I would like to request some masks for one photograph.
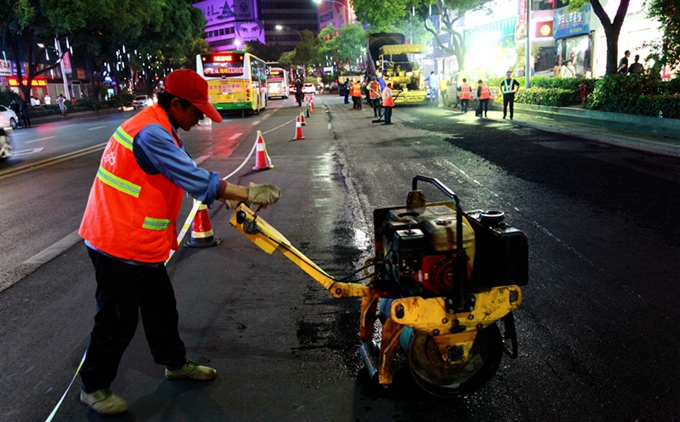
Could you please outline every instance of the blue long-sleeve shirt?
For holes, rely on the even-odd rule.
[[[137,162],[145,173],[152,175],[161,174],[173,183],[185,190],[189,195],[205,204],[210,208],[216,198],[220,179],[219,173],[210,172],[197,166],[184,148],[182,143],[177,147],[172,136],[160,124],[153,124],[145,127],[134,137],[133,150]],[[173,126],[173,131],[176,135],[176,130]]]

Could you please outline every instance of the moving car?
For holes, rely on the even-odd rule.
[[[312,83],[305,83],[302,88],[302,92],[305,94],[312,94],[316,93],[316,88],[314,84]]]
[[[132,100],[132,105],[134,109],[140,109],[153,105],[153,99],[151,98],[147,95],[140,95],[136,97]]]
[[[12,145],[10,137],[11,128],[7,128],[0,127],[0,161],[4,161],[11,155],[12,151]]]
[[[18,127],[19,121],[18,117],[13,110],[6,106],[0,105],[0,128],[10,128],[15,129]]]

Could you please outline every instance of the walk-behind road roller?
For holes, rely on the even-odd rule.
[[[517,341],[513,313],[523,300],[521,288],[528,283],[528,242],[525,233],[505,223],[503,213],[499,211],[463,211],[457,195],[435,178],[414,176],[405,207],[375,209],[374,214],[375,256],[367,261],[364,270],[369,280],[367,284],[337,280],[329,275],[291,245],[289,241],[243,203],[238,207],[230,223],[267,253],[280,252],[327,289],[335,298],[362,297],[360,325],[361,352],[368,374],[386,388],[392,383],[398,352],[403,349],[414,380],[425,390],[437,396],[448,397],[470,394],[490,380],[498,368],[504,352],[514,359],[517,355]],[[450,199],[443,202],[427,202],[423,191],[417,188],[418,181],[432,184]],[[380,321],[381,333],[379,345],[373,340],[376,321]]]

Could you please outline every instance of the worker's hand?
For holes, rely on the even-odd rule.
[[[226,199],[224,200],[226,208],[227,209],[234,210],[242,203],[249,207],[250,205],[248,202],[239,200]]]
[[[265,208],[277,202],[281,196],[281,192],[279,188],[272,184],[264,184],[260,185],[251,183],[248,190],[248,202],[257,205],[259,205]]]

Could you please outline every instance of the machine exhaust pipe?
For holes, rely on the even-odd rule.
[[[363,343],[360,347],[360,353],[363,360],[370,379],[374,380],[378,371],[378,348],[373,341],[368,341]]]

